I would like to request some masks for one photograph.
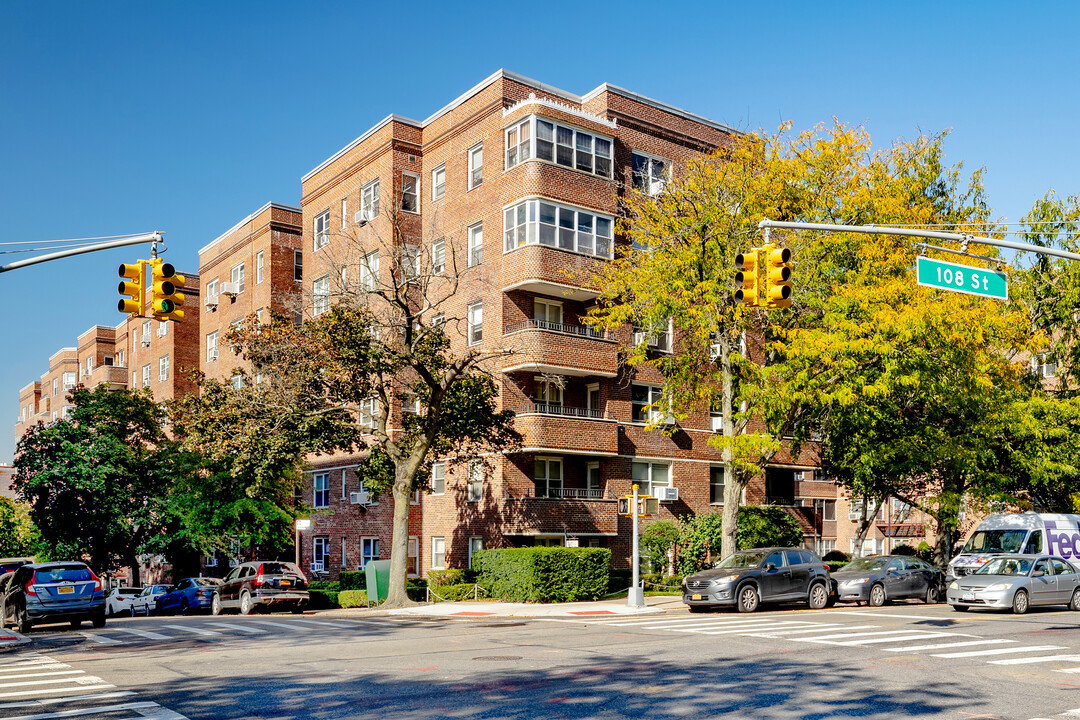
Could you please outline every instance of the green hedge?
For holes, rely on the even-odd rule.
[[[435,602],[448,601],[456,601],[478,599],[483,599],[489,597],[483,587],[470,583],[462,583],[458,584],[441,586],[432,589],[432,595],[431,599]]]
[[[327,609],[339,607],[339,592],[334,590],[319,589],[317,588],[313,589],[309,587],[310,605],[311,609]],[[354,591],[345,591],[348,592],[356,592]]]
[[[645,591],[663,591],[678,595],[681,591],[681,585],[684,577],[680,575],[665,575],[661,573],[655,573],[642,576],[645,586]]]
[[[313,580],[308,583],[308,590],[334,591],[335,592],[341,589],[339,581],[327,581]]]
[[[342,590],[366,590],[366,577],[364,571],[342,571],[339,576],[339,588]]]
[[[427,577],[430,587],[437,588],[461,584],[465,582],[465,569],[446,569],[444,570],[432,570],[427,573]]]
[[[629,588],[632,582],[632,569],[610,570],[607,590],[608,594],[624,592]]]
[[[367,607],[367,595],[366,591],[360,590],[344,590],[338,593],[338,603],[342,608],[363,607]]]
[[[421,602],[426,601],[427,597],[427,593],[428,581],[424,579],[408,579],[406,585],[406,592],[409,599],[414,601]]]
[[[480,551],[474,555],[474,568],[478,574],[478,583],[489,591],[492,596],[505,601],[518,602],[563,602],[598,599],[604,595],[608,586],[611,552],[607,548],[531,547]]]

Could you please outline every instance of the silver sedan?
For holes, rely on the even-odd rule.
[[[947,589],[947,601],[956,611],[966,611],[972,607],[1010,609],[1017,614],[1023,614],[1033,605],[1066,605],[1072,610],[1080,610],[1080,574],[1073,565],[1061,558],[1031,555],[1007,555],[993,558],[974,573],[952,580]]]

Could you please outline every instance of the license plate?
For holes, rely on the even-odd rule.
[[[692,600],[702,600],[702,595],[700,594],[693,594],[692,596]]]
[[[279,582],[280,586],[283,587],[291,586],[292,583],[291,580],[285,579],[281,579]]]
[[[967,601],[971,601],[975,600],[975,592],[963,592],[962,595],[962,600]]]
[[[70,594],[74,593],[74,587],[67,586],[69,587],[58,587],[58,594]]]

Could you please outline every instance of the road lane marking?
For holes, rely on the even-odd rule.
[[[100,644],[112,645],[113,644],[125,644],[125,641],[114,639],[106,636],[84,631],[78,633],[91,640]]]
[[[48,669],[65,668],[70,666],[56,661],[52,661],[48,663],[30,663],[23,665],[11,666],[0,668],[0,673],[19,672],[27,671],[37,669]],[[0,677],[4,677],[2,674]]]
[[[748,622],[726,623],[705,623],[694,626],[683,626],[675,628],[667,628],[672,632],[694,632],[700,630],[713,630],[726,629],[750,631],[772,627],[791,626],[796,625],[805,626],[808,624],[800,621],[781,622],[769,621],[746,621]]]
[[[211,630],[202,629],[194,627],[181,625],[162,625],[161,627],[178,630],[185,632],[206,636],[216,636],[221,634],[220,632]]]
[[[897,635],[910,635],[914,632],[911,630],[889,630],[887,631],[879,631],[867,633],[861,632],[856,633],[848,632],[827,635],[811,638],[799,638],[798,641],[805,642],[809,642],[829,640],[841,641],[849,639],[853,639],[872,636]]]
[[[345,629],[339,624],[322,621],[318,621],[295,618],[290,618],[288,621],[292,623],[299,623],[312,624],[312,625],[329,627],[341,630]]]
[[[954,635],[951,633],[931,633],[929,634],[912,634],[904,636],[896,636],[858,639],[846,641],[825,641],[833,644],[843,646],[856,646],[870,644],[890,642],[903,642],[911,640],[929,639],[937,637],[944,637]]]
[[[1080,655],[1072,654],[1066,655],[1058,655],[1034,657],[1012,658],[1008,659],[987,661],[991,664],[1007,665],[1030,664],[1045,662],[1062,661],[1076,661],[1080,660]]]
[[[289,629],[301,631],[310,631],[310,628],[303,626],[290,624],[285,622],[275,621],[249,621],[249,622],[261,625],[274,627],[276,629]]]
[[[117,628],[111,632],[123,632],[149,639],[158,640],[170,640],[175,638],[172,636],[164,635],[148,631],[124,628]]]
[[[961,658],[991,655],[1000,655],[1018,652],[1033,652],[1066,649],[1062,646],[1027,646],[1025,647],[1015,647],[986,650],[951,653],[939,654],[932,655],[933,657],[950,658]]]
[[[970,646],[990,644],[1014,643],[1019,641],[1008,639],[991,639],[987,640],[980,640],[924,645],[909,646],[897,648],[886,648],[887,651],[894,652],[916,651],[944,649],[955,647]]]
[[[875,625],[847,626],[843,624],[825,624],[821,626],[799,629],[783,629],[758,633],[745,633],[749,637],[755,637],[779,639],[783,636],[813,632],[829,632],[842,629],[845,630],[855,630],[874,629],[881,626]]]
[[[86,674],[81,670],[58,670],[60,671],[39,672],[35,673],[3,676],[0,681],[4,681],[18,679],[66,675],[79,675]],[[17,683],[11,684],[0,685],[0,687],[17,685]],[[63,680],[71,679],[70,677]]]
[[[56,704],[68,702],[80,702],[92,700],[109,699],[115,699],[134,696],[136,694],[132,691],[118,691],[114,692],[51,698],[42,698],[34,700],[19,701],[4,703],[0,703],[0,709],[33,708],[39,707],[45,705]]]
[[[147,715],[141,710],[151,710],[161,707],[157,703],[150,701],[142,701],[131,703],[84,708],[19,716],[8,719],[11,720],[50,720],[96,714],[110,713],[128,710],[134,711],[143,717],[159,717],[155,715]]]
[[[827,614],[840,614],[861,616],[874,617],[884,617],[917,620],[935,620],[940,621],[947,618],[942,617],[895,614],[882,613],[870,611],[848,611],[832,610]]]
[[[218,627],[241,631],[246,633],[255,634],[265,634],[267,631],[261,629],[248,627],[246,625],[220,622],[208,623],[209,624]]]

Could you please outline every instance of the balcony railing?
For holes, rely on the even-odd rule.
[[[539,403],[530,403],[523,412],[528,413],[530,412],[539,414],[594,419],[602,419],[603,415],[602,411],[598,409],[573,407],[557,404]]]
[[[576,488],[550,488],[545,491],[539,488],[535,490],[534,497],[538,498],[555,499],[604,499],[604,492],[602,489]]]
[[[793,496],[783,495],[767,495],[765,499],[765,505],[795,506],[795,499]]]
[[[527,320],[507,326],[504,330],[504,335],[528,329],[536,329],[552,331],[594,339],[606,340],[611,338],[606,332],[598,331],[590,327],[586,326],[552,322],[534,319]]]

